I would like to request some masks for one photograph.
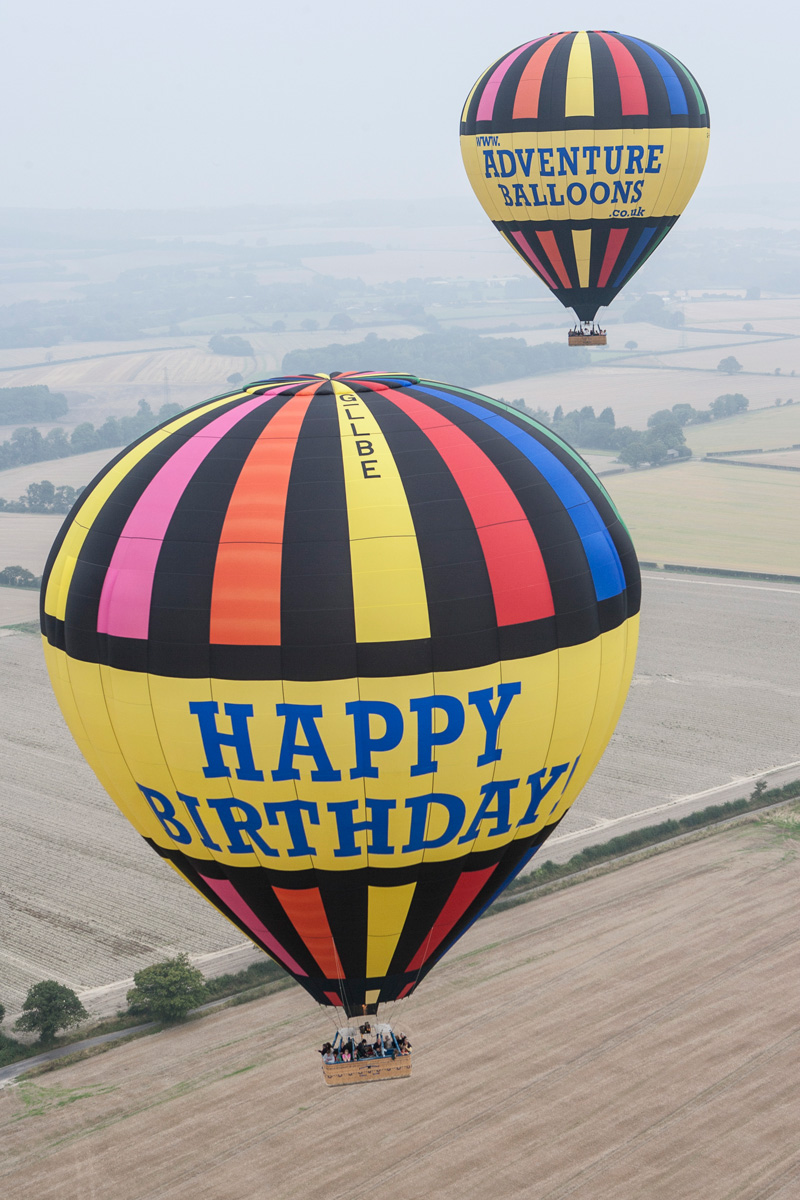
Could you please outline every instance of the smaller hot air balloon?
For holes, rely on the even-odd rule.
[[[570,31],[534,39],[502,56],[480,76],[467,98],[461,118],[461,149],[469,180],[485,212],[503,237],[562,303],[575,311],[580,325],[570,332],[569,344],[605,344],[605,334],[593,324],[599,307],[608,305],[653,252],[678,219],[697,186],[708,151],[709,117],[705,97],[691,73],[670,53],[636,37],[604,31]]]

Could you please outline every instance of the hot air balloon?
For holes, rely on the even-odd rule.
[[[467,98],[461,119],[461,149],[469,180],[485,212],[512,248],[567,308],[574,309],[581,326],[571,331],[570,344],[606,344],[593,322],[599,307],[609,305],[672,228],[691,197],[700,178],[708,151],[709,117],[705,97],[691,73],[670,53],[636,37],[605,31],[560,32],[528,42],[504,55],[482,74]]]
[[[640,588],[638,565],[628,533],[601,484],[570,446],[525,414],[487,396],[411,376],[368,372],[271,379],[213,399],[165,422],[118,455],[82,494],[51,550],[42,585],[42,634],[52,685],[75,740],[110,796],[153,849],[323,1005],[359,1018],[408,995],[554,831],[600,759],[624,703],[635,656]]]

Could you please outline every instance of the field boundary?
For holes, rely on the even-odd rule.
[[[766,582],[800,583],[800,576],[787,574],[780,574],[714,567],[639,560],[640,569],[689,574],[706,574],[718,577],[729,578],[740,578]]]
[[[709,457],[704,457],[701,461],[713,464],[724,465],[733,465],[743,467],[748,467],[759,470],[767,469],[792,472],[800,472],[800,466],[759,462],[750,462],[733,458],[727,458],[723,461],[717,458]]]

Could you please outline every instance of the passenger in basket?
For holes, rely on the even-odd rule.
[[[351,1061],[352,1057],[349,1047],[345,1046],[342,1051],[341,1061],[349,1063]]]
[[[334,1064],[336,1061],[336,1057],[331,1047],[323,1055],[323,1063],[328,1064]]]

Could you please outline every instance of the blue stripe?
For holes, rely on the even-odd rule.
[[[642,254],[655,232],[657,227],[647,227],[643,231],[633,249],[624,264],[616,274],[612,286],[617,286],[627,275],[629,270]]]
[[[547,481],[565,508],[582,542],[591,572],[597,601],[608,599],[625,591],[625,579],[618,553],[605,524],[590,497],[579,482],[551,451],[526,431],[498,413],[488,410],[465,398],[429,387],[416,386],[414,392],[423,392],[442,399],[479,419],[496,430],[519,450]]]
[[[626,34],[624,40],[633,42],[645,52],[655,64],[665,85],[672,115],[688,115],[688,103],[683,88],[675,71],[666,59],[655,48],[643,41]]]

